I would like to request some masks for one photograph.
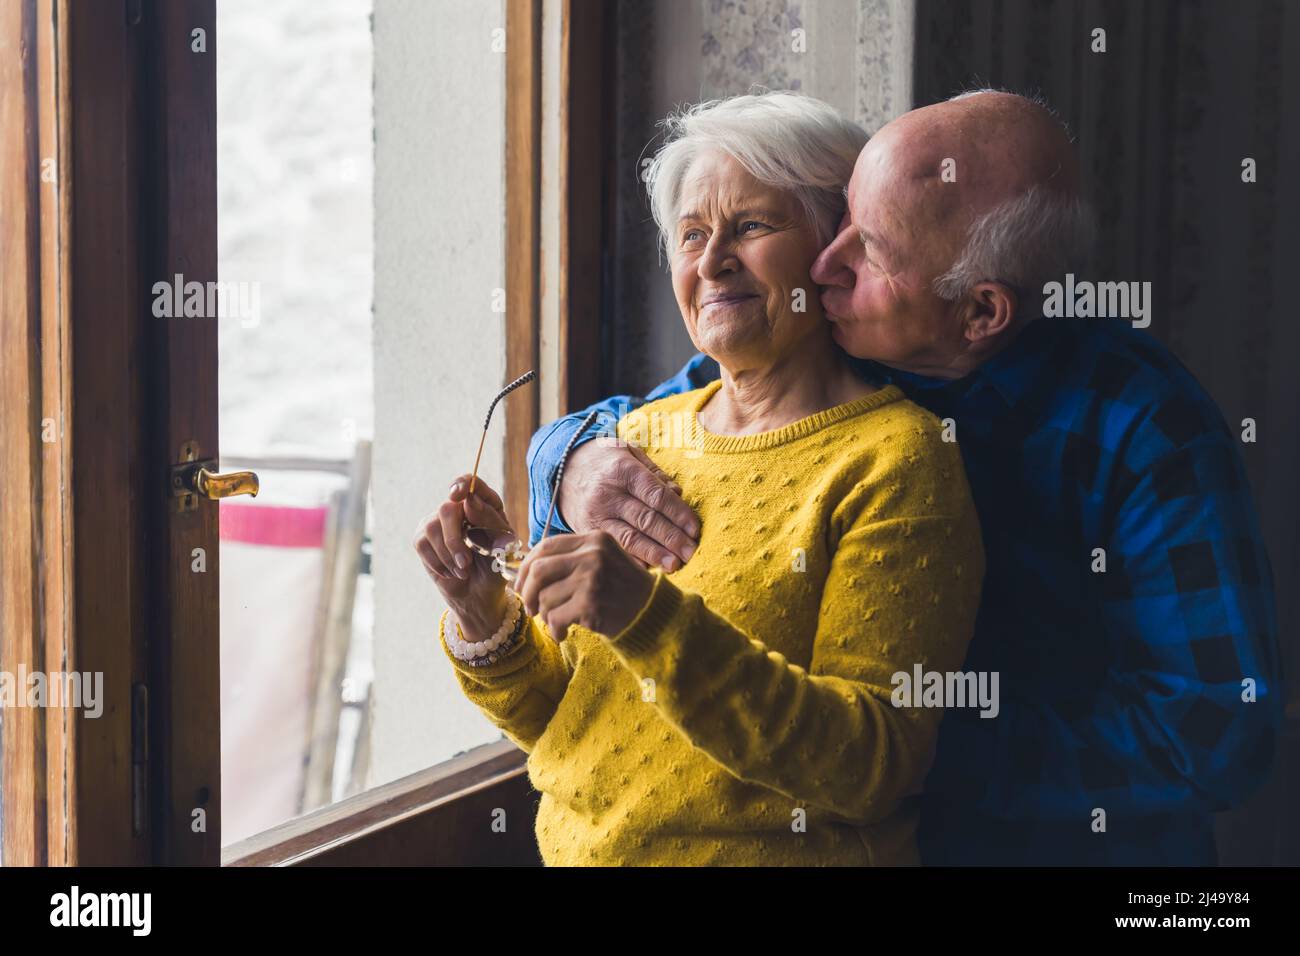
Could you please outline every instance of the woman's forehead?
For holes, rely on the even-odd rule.
[[[694,218],[707,213],[731,211],[756,205],[777,211],[788,212],[795,204],[794,198],[783,190],[757,179],[735,158],[720,150],[712,150],[702,154],[691,163],[683,177],[679,199],[679,218]]]

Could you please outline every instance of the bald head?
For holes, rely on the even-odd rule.
[[[995,91],[979,91],[909,112],[884,126],[862,150],[847,191],[848,209],[840,234],[816,262],[812,278],[824,287],[823,306],[837,324],[838,341],[852,354],[926,374],[950,376],[964,373],[999,350],[1034,313],[1034,291],[1055,276],[1089,244],[1092,216],[1080,197],[1080,170],[1067,130],[1048,109],[1023,96]]]
[[[1079,191],[1079,166],[1065,128],[1046,108],[1021,95],[993,91],[980,91],[912,111],[884,126],[867,147],[878,151],[875,161],[895,176],[904,196],[937,202],[936,216],[970,218],[1021,195],[1036,186],[1063,199],[1075,199]],[[946,159],[951,173],[944,177]]]
[[[936,278],[961,258],[981,223],[1021,202],[1028,207],[1015,211],[1024,240],[1046,241],[1050,249],[1020,251],[1040,262],[1057,259],[1055,248],[1075,245],[1072,238],[1053,234],[1077,231],[1066,221],[1081,204],[1079,163],[1065,127],[1047,108],[1024,96],[996,91],[977,91],[909,112],[885,125],[868,143],[859,157],[849,189],[850,200],[871,203],[899,244],[922,258],[919,264]],[[1012,271],[1022,278],[1043,271],[1027,260],[1023,268]],[[986,274],[981,278],[1011,280],[1017,276]]]

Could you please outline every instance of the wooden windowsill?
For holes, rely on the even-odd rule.
[[[222,866],[281,866],[301,862],[318,853],[364,837],[383,828],[451,802],[459,798],[526,774],[527,754],[510,741],[503,739],[474,749],[435,766],[307,814],[222,849]]]

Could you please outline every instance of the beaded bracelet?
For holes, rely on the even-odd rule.
[[[486,666],[497,662],[519,649],[524,643],[523,633],[527,625],[527,614],[520,613],[516,619],[513,630],[502,639],[502,643],[494,650],[488,650],[484,655],[464,661],[471,666],[478,667]],[[459,622],[457,628],[459,633]]]
[[[453,656],[471,666],[484,666],[495,663],[517,648],[522,642],[522,634],[527,617],[523,612],[522,601],[514,591],[507,591],[510,601],[510,607],[507,611],[500,626],[488,641],[468,642],[464,640],[458,619],[456,623],[456,632],[454,636],[444,631],[444,639]]]

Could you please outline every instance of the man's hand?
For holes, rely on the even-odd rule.
[[[651,462],[640,448],[607,436],[580,445],[570,455],[559,491],[557,506],[568,525],[578,532],[605,531],[626,551],[649,566],[658,565],[669,571],[678,569],[693,555],[699,536],[699,520],[681,498],[681,488]]]

